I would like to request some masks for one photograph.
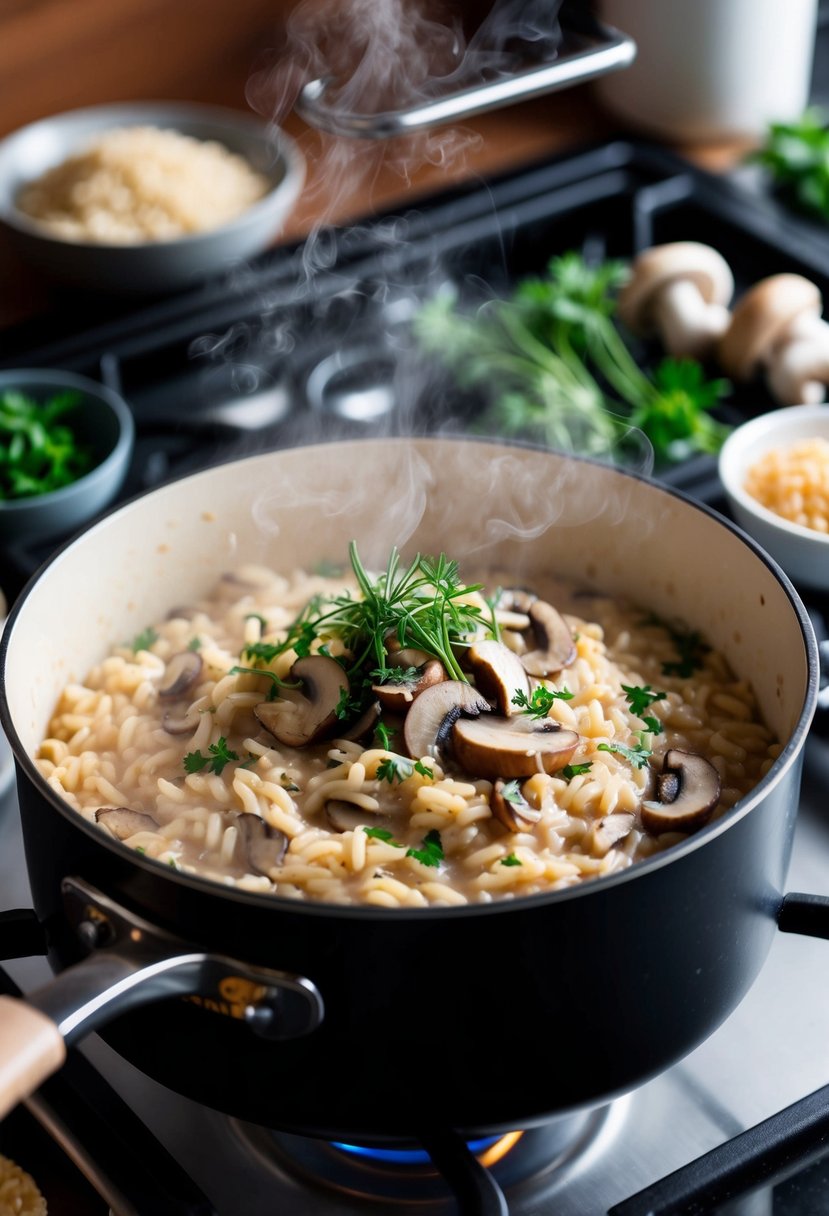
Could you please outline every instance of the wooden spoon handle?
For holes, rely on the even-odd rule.
[[[0,995],[0,1118],[4,1117],[19,1101],[33,1092],[45,1079],[62,1066],[66,1056],[66,1047],[57,1025],[49,1017],[18,999]]]

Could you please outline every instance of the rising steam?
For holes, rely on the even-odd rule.
[[[280,126],[293,108],[303,87],[313,81],[326,82],[325,105],[336,112],[372,115],[403,110],[516,70],[529,54],[536,60],[554,57],[560,40],[557,12],[560,0],[497,0],[478,28],[468,38],[459,20],[424,0],[304,0],[289,16],[282,46],[272,52],[248,83],[247,98],[253,109]],[[360,196],[362,214],[371,210],[373,183],[380,168],[399,177],[403,187],[424,165],[441,169],[462,166],[466,153],[481,141],[471,130],[430,130],[380,142],[333,137],[320,132],[309,132],[300,143],[314,171],[309,188],[324,223],[340,210],[341,202]]]

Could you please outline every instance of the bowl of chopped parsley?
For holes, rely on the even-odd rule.
[[[0,544],[7,548],[45,541],[71,534],[109,504],[119,490],[126,475],[134,443],[134,423],[128,404],[116,393],[95,381],[72,373],[46,369],[0,370]]]

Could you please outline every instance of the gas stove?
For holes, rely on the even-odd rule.
[[[354,1145],[309,1141],[285,1132],[250,1126],[179,1097],[140,1074],[95,1037],[73,1053],[69,1066],[0,1126],[0,1148],[38,1176],[57,1216],[156,1216],[215,1212],[220,1216],[348,1216],[421,1212],[443,1216],[634,1216],[721,1212],[736,1216],[810,1216],[829,1209],[829,1078],[829,944],[781,932],[754,988],[726,1024],[679,1065],[605,1108],[577,1112],[552,1123],[467,1147],[425,1132],[419,1144]],[[139,439],[124,493],[127,497],[183,473],[256,450],[315,439],[399,431],[473,427],[478,421],[473,400],[404,392],[412,364],[405,334],[417,301],[442,283],[484,279],[497,290],[543,266],[552,254],[576,247],[592,258],[625,257],[648,245],[676,239],[702,239],[726,251],[739,285],[784,269],[805,274],[829,292],[829,237],[782,210],[774,200],[710,177],[646,145],[619,142],[426,200],[415,213],[380,218],[356,232],[330,234],[329,250],[310,284],[303,249],[277,252],[226,282],[104,319],[92,309],[75,331],[8,334],[0,365],[56,366],[99,378],[125,394],[135,414]],[[829,816],[822,793],[829,778],[829,747],[815,730],[808,746],[789,890],[824,892],[829,874]],[[0,802],[0,886],[4,908],[30,905],[14,790],[9,787]],[[656,474],[674,487],[721,509],[714,459],[701,457]],[[22,548],[3,555],[0,583],[12,599],[49,551]],[[49,977],[42,959],[8,961],[4,985],[28,990]],[[738,421],[768,404],[738,391],[726,409],[726,420]],[[816,596],[808,601],[821,634],[826,632],[827,603]]]

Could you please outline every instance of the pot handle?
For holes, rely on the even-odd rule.
[[[22,1099],[30,1094],[50,1075],[61,1067],[66,1057],[66,1046],[58,1028],[52,1020],[38,1010],[12,997],[0,995],[0,1025],[2,1032],[0,1039],[0,1118]]]
[[[829,940],[829,896],[793,892],[784,896],[777,918],[778,927],[781,931],[825,939]]]
[[[25,1002],[12,997],[0,996],[0,1119],[63,1064],[68,1046],[123,1012],[160,999],[178,996],[198,996],[210,1000],[230,981],[247,994],[239,1015],[255,1033],[272,1040],[288,1040],[308,1034],[319,1026],[325,1013],[322,998],[313,982],[299,975],[250,964],[191,946],[133,915],[79,879],[66,879],[63,886],[67,914],[80,942],[90,950],[88,957],[65,970],[47,984],[28,995]]]

